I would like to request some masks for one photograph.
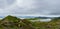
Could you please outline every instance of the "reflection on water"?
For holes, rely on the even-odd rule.
[[[30,20],[33,22],[37,21],[44,22],[48,22],[52,20],[50,19],[39,19],[35,20]]]
[[[47,22],[51,21],[51,19],[40,19],[41,22]]]

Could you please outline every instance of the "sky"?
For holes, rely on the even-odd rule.
[[[60,16],[60,0],[0,0],[0,16],[12,15],[19,16],[24,15],[22,16],[26,15],[28,15],[31,16],[29,15],[36,16]]]

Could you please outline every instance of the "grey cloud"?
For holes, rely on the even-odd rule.
[[[21,8],[14,12],[17,14],[34,14],[47,15],[60,15],[59,11],[60,13],[60,1],[59,3],[60,0],[37,0],[33,2],[35,3],[32,4],[32,6],[36,8],[29,8],[31,9],[26,8],[28,10],[23,9],[25,8],[22,9]],[[30,5],[29,4],[29,6],[30,6]]]
[[[59,3],[60,0],[42,0],[42,2],[38,2],[37,0],[37,5],[35,5],[36,7],[33,11],[36,13],[41,14],[52,15],[60,15],[60,1]],[[41,0],[39,0],[39,1],[40,1]]]
[[[10,5],[14,3],[16,1],[14,0],[7,0],[5,1],[9,3],[6,4]]]
[[[38,14],[38,15],[60,15],[60,0],[27,0],[25,1],[25,0],[24,1],[25,2],[24,5],[23,5],[20,7],[20,6],[16,6],[14,9],[5,10],[4,12],[8,11],[8,13],[7,14],[34,14],[35,15],[35,14]],[[9,3],[9,4],[11,4]],[[8,2],[9,2],[9,1]],[[11,2],[11,1],[10,1]],[[0,6],[1,6],[1,5]]]

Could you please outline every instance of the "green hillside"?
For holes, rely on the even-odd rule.
[[[60,29],[60,17],[56,18],[53,18],[52,21],[48,22],[41,22],[39,21],[33,22],[28,19],[22,19],[15,17],[17,16],[11,16],[9,15],[7,16],[1,20],[0,21],[0,29]],[[31,18],[31,20],[37,20],[35,18]]]

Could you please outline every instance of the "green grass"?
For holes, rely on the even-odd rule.
[[[37,21],[33,22],[29,20],[37,20],[39,18],[35,18],[23,19],[23,20],[18,18],[14,16],[10,16],[10,15],[6,17],[1,20],[0,21],[0,29],[60,29],[60,18],[55,18],[51,20],[53,21],[47,22],[43,22]]]

